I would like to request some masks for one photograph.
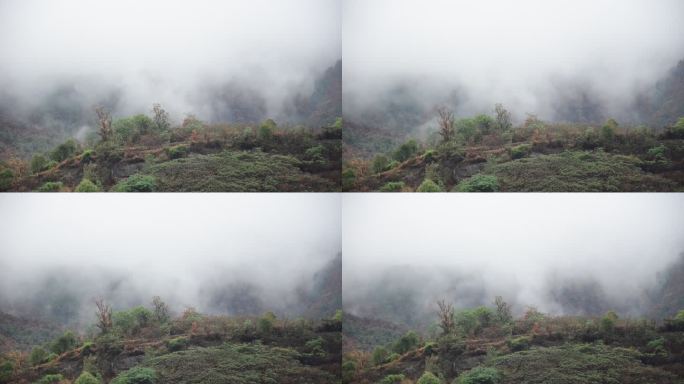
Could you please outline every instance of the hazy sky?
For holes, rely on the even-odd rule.
[[[488,300],[499,294],[512,301],[550,311],[557,310],[547,300],[548,284],[567,278],[596,278],[609,296],[638,297],[642,289],[653,284],[657,273],[662,271],[684,251],[684,236],[681,229],[684,224],[684,197],[680,194],[494,194],[453,195],[445,194],[346,194],[343,198],[343,281],[345,306],[367,299],[367,289],[387,271],[400,266],[419,272],[452,271],[477,277],[489,291]],[[418,282],[404,282],[417,291],[433,285],[435,297],[441,294],[436,282],[426,279]],[[449,278],[435,274],[435,279]]]
[[[684,11],[684,2],[677,0],[650,1],[646,0],[521,0],[517,1],[499,0],[458,1],[450,0],[345,0],[343,5],[344,97],[345,112],[356,112],[400,81],[407,82],[418,97],[425,102],[442,103],[456,87],[465,95],[461,108],[463,112],[491,112],[495,102],[502,102],[524,119],[525,112],[537,113],[546,118],[552,118],[550,99],[568,85],[581,86],[595,92],[609,110],[623,108],[636,90],[649,85],[684,58],[684,25],[680,22]]]
[[[154,295],[160,295],[178,306],[190,305],[202,308],[201,289],[238,281],[249,282],[262,289],[265,302],[285,302],[300,284],[310,284],[313,276],[340,252],[340,196],[332,194],[113,194],[73,195],[3,194],[0,199],[0,293],[17,297],[31,293],[43,277],[43,273],[62,268],[66,272],[57,274],[62,282],[89,282],[95,285],[78,287],[86,297],[100,295],[109,280],[124,276],[127,290],[140,295],[147,301]]]
[[[64,79],[87,89],[79,90],[94,97],[107,85],[122,87],[124,92],[124,109],[139,110],[142,104],[145,112],[153,102],[160,102],[179,115],[188,112],[202,114],[201,106],[193,102],[204,84],[226,82],[236,78],[264,92],[271,109],[279,109],[285,96],[294,90],[310,90],[315,77],[341,57],[340,21],[340,0],[199,0],[189,1],[173,0],[119,1],[61,0],[53,1],[31,0],[1,0],[0,5],[0,82],[5,88],[30,100]]]

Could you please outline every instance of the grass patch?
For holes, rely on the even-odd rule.
[[[646,173],[639,168],[640,161],[633,157],[607,154],[601,151],[590,152],[574,151],[567,151],[559,154],[536,156],[495,165],[486,173],[495,175],[498,180],[502,191],[541,192],[577,192],[664,191],[675,191],[676,183],[658,176]]]
[[[225,151],[218,154],[204,155],[194,155],[154,165],[144,171],[156,180],[156,191],[199,192],[265,192],[288,191],[333,191],[339,188],[331,181],[320,177],[305,173],[298,168],[300,161],[290,156],[275,155],[257,151],[248,152],[238,151]]]

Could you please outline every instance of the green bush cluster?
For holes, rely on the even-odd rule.
[[[391,374],[386,376],[378,383],[381,384],[399,384],[404,380],[406,379],[405,375],[401,374]]]
[[[49,374],[44,376],[36,382],[34,383],[37,384],[47,384],[58,383],[64,379],[63,375],[59,374]]]
[[[50,350],[55,354],[60,355],[77,347],[79,343],[78,339],[75,334],[71,331],[66,331],[61,335],[51,342],[50,346]]]
[[[169,339],[166,341],[166,345],[170,352],[171,351],[176,351],[181,350],[186,348],[188,344],[188,339],[185,337],[179,337],[175,338]]]
[[[425,179],[416,190],[416,192],[443,192],[443,189],[436,183],[430,179]]]
[[[10,361],[4,361],[0,362],[0,383],[4,383],[9,382],[10,378],[11,379],[14,372],[14,364]]]
[[[114,329],[121,334],[131,336],[136,335],[144,328],[149,326],[153,317],[152,311],[142,306],[138,306],[128,310],[113,312],[112,319]]]
[[[100,380],[88,372],[83,372],[74,382],[73,384],[101,384],[101,380]]]
[[[515,352],[525,350],[529,348],[530,344],[530,338],[526,336],[519,336],[521,337],[511,338],[507,340],[507,344],[510,349]]]
[[[188,147],[185,145],[177,145],[175,146],[167,147],[166,146],[165,151],[167,155],[170,159],[177,159],[183,157],[185,157],[188,153]]]
[[[400,192],[405,187],[405,183],[403,182],[388,182],[380,188],[380,192]]]
[[[394,151],[392,155],[393,159],[399,162],[404,162],[410,158],[418,152],[418,144],[415,140],[411,139],[402,144]]]
[[[153,192],[157,189],[155,176],[139,174],[139,173],[131,176],[126,179],[119,182],[113,187],[113,191],[118,192]]]
[[[473,176],[460,182],[453,190],[459,192],[497,192],[500,188],[497,177],[493,175],[477,174]]]
[[[61,182],[46,182],[38,188],[38,192],[59,192],[63,187],[63,183]]]
[[[430,372],[424,372],[417,382],[417,384],[442,384],[442,382],[437,376]]]
[[[409,351],[416,348],[420,343],[420,338],[417,333],[413,331],[409,331],[401,337],[393,344],[392,349],[395,352],[399,354],[404,354]]]
[[[389,355],[389,353],[386,348],[382,347],[383,346],[378,346],[373,350],[372,354],[371,359],[374,365],[380,365],[386,363]]]
[[[511,148],[510,152],[512,160],[513,159],[519,159],[528,156],[531,150],[531,145],[527,144],[521,144]]]
[[[33,348],[29,356],[29,360],[30,364],[34,366],[42,364],[48,361],[48,352],[43,348],[39,346]]]
[[[149,368],[140,366],[137,366],[133,368],[120,374],[111,381],[110,384],[155,384],[157,381],[157,375],[154,369]]]
[[[464,373],[454,380],[454,384],[496,384],[500,383],[502,379],[502,375],[497,369],[489,367],[476,367]]]
[[[74,191],[77,192],[99,192],[101,191],[100,187],[88,179],[83,178],[81,181],[77,186]]]

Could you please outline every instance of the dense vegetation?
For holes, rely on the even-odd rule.
[[[437,121],[439,128],[424,139],[410,138],[398,143],[392,143],[370,157],[350,155],[363,152],[346,148],[342,180],[344,190],[368,191],[469,192],[524,191],[679,191],[684,189],[684,117],[659,132],[646,126],[622,127],[612,118],[601,125],[554,123],[544,122],[531,114],[520,126],[513,126],[509,112],[501,105],[497,105],[493,116],[483,114],[468,118],[456,119],[451,111],[440,108]],[[358,135],[357,131],[365,129],[369,135],[372,129],[350,124],[352,137]],[[349,145],[345,132],[345,145]]]
[[[318,129],[291,126],[279,127],[274,120],[268,119],[256,125],[244,124],[207,124],[190,115],[178,126],[172,126],[167,113],[158,105],[154,105],[152,117],[141,115],[113,119],[104,108],[98,108],[99,131],[82,142],[71,138],[46,153],[34,154],[31,159],[14,158],[0,163],[0,190],[53,192],[60,191],[94,192],[103,191],[132,192],[167,191],[332,191],[339,189],[339,173],[341,157],[341,118],[331,125]]]
[[[375,344],[371,349],[354,347],[368,344],[384,338],[374,336],[374,320],[365,319],[369,324],[365,333],[355,331],[353,337],[364,339],[346,340],[342,367],[343,383],[430,384],[578,383],[681,383],[684,378],[684,310],[661,323],[643,319],[622,319],[613,310],[600,317],[562,316],[549,316],[529,307],[521,317],[514,317],[508,304],[498,296],[492,306],[458,310],[442,300],[437,305],[435,331],[421,335],[413,331],[408,331],[392,340]],[[354,327],[362,327],[364,319],[356,317]],[[351,337],[345,331],[345,338]]]
[[[342,314],[339,310],[334,316],[317,321],[301,318],[292,320],[267,312],[260,316],[212,316],[199,313],[190,307],[177,317],[171,317],[168,306],[157,296],[149,307],[141,306],[115,312],[102,300],[97,301],[97,322],[86,331],[79,333],[66,331],[50,340],[34,344],[31,350],[14,350],[0,354],[0,383],[69,383],[82,384],[101,383],[128,384],[181,383],[297,383],[304,381],[310,383],[339,383],[340,370]]]

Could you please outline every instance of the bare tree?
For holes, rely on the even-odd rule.
[[[158,296],[154,296],[152,301],[154,308],[154,319],[160,323],[166,323],[170,318],[168,305],[162,301],[162,299]]]
[[[112,327],[112,311],[110,306],[105,303],[104,299],[100,298],[95,300],[97,308],[97,312],[96,313],[98,322],[97,326],[103,334],[108,332]]]
[[[168,113],[162,108],[161,104],[155,103],[153,106],[153,111],[154,115],[153,119],[156,126],[159,131],[163,131],[168,130],[170,126],[169,117]]]
[[[453,112],[443,106],[437,109],[439,117],[439,133],[442,137],[443,142],[448,142],[453,138],[455,133],[454,126],[455,121],[454,117]]]
[[[512,316],[510,306],[505,302],[501,296],[496,296],[494,303],[497,307],[496,314],[497,320],[502,323],[507,323],[512,320]]]
[[[498,129],[504,131],[510,129],[512,126],[511,117],[511,113],[503,107],[503,105],[499,103],[495,104],[496,121]]]
[[[444,334],[448,334],[452,333],[455,329],[454,314],[454,310],[452,304],[447,304],[443,299],[437,302],[439,308],[438,313],[440,322],[439,326],[441,327]]]
[[[110,139],[112,135],[112,130],[111,126],[112,120],[110,113],[102,106],[96,106],[95,111],[98,117],[100,128],[98,133],[101,137],[102,141],[106,141]]]

